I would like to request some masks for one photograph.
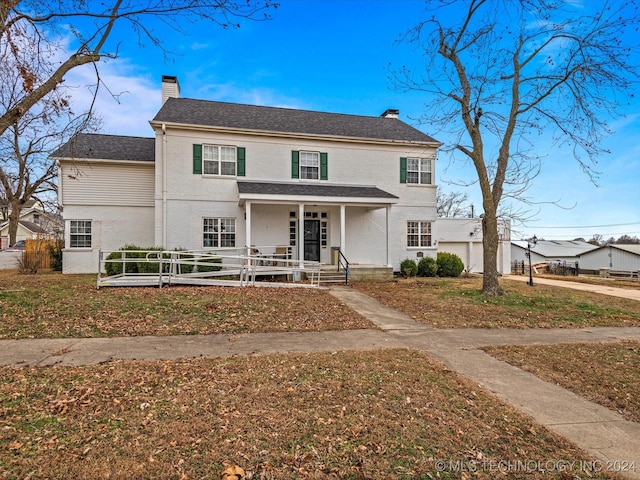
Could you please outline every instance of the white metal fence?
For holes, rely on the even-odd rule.
[[[97,288],[108,286],[159,286],[177,284],[243,286],[308,286],[319,287],[321,263],[292,259],[287,251],[277,253],[252,247],[246,253],[244,249],[233,251],[227,250],[218,252],[203,251],[131,250],[99,251],[99,271],[97,279]]]

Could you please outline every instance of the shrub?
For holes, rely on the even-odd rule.
[[[136,253],[136,251],[142,250],[141,247],[131,244],[127,244],[119,249],[127,251],[124,255],[127,263],[117,262],[105,262],[105,270],[107,275],[109,276],[126,273],[138,273],[138,262],[131,261],[131,259],[136,259],[146,255],[142,252]],[[123,258],[123,255],[120,251],[109,253],[105,260],[119,260]]]
[[[407,258],[401,262],[400,267],[401,274],[405,277],[411,277],[416,275],[418,271],[418,267],[415,261]]]
[[[152,253],[163,251],[163,247],[141,247],[130,244],[125,244],[119,251],[110,253],[106,258],[108,260],[117,260],[122,259],[123,255],[122,250],[127,252],[123,254],[126,260],[123,273],[123,262],[105,262],[105,272],[109,276],[126,273],[158,274],[160,270],[160,262],[158,258],[158,254]],[[163,273],[168,273],[172,265],[167,261],[171,259],[171,253],[165,252],[162,258],[165,262],[163,265]],[[180,265],[180,273],[190,273],[193,268],[191,265]],[[188,261],[193,259],[193,255],[182,255],[181,258]],[[175,251],[180,252],[185,251],[183,248],[176,248]],[[221,262],[221,259],[216,260]],[[217,267],[218,270],[222,267]]]
[[[222,258],[197,258],[196,260],[198,264],[196,267],[197,271],[201,273],[206,272],[220,271],[223,267],[220,265],[213,265],[209,266],[204,264],[222,264]]]
[[[30,274],[34,275],[39,272],[40,264],[40,259],[38,255],[33,254],[23,251],[17,260],[18,271],[22,274]]]
[[[65,242],[58,240],[53,243],[48,244],[47,248],[50,258],[50,265],[53,271],[62,271],[62,250]]]
[[[436,259],[429,257],[424,257],[419,260],[417,268],[418,268],[417,272],[418,276],[427,277],[435,277],[438,272],[438,267]]]
[[[144,251],[140,253],[139,257],[142,261],[137,262],[137,267],[138,273],[145,274],[158,274],[160,271],[160,261],[159,254],[154,253],[155,251],[160,252],[164,249],[161,247],[151,247],[149,248],[143,248]],[[168,273],[170,268],[169,263],[164,263],[162,273]],[[169,260],[172,256],[166,252],[162,257],[163,260]]]
[[[461,274],[464,269],[463,261],[456,255],[451,253],[443,252],[439,252],[437,255],[437,270],[438,276],[443,277],[457,277]]]

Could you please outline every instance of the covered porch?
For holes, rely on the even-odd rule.
[[[353,272],[365,269],[381,269],[392,274],[390,255],[391,238],[390,233],[390,212],[393,205],[399,201],[397,197],[374,186],[356,185],[337,185],[321,183],[291,183],[239,180],[237,184],[239,203],[244,212],[246,246],[256,255],[277,256],[297,261],[302,265],[306,262],[318,262],[324,265],[338,265],[343,257],[350,264]]]

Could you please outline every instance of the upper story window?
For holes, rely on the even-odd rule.
[[[202,159],[203,165],[203,174],[210,175],[223,175],[236,176],[236,148],[227,146],[203,145],[203,155]]]
[[[400,174],[400,179],[401,183],[428,185],[433,185],[433,160],[429,158],[411,158],[401,157]]]
[[[298,151],[292,151],[292,161],[291,166],[292,178],[297,179],[326,180],[328,179],[328,154],[324,152]]]
[[[245,156],[245,148],[232,146],[193,144],[193,173],[215,176],[245,176],[246,161]]]
[[[319,179],[320,157],[318,152],[308,152],[300,151],[300,179]]]

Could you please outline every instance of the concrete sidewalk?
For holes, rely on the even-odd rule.
[[[631,478],[640,478],[640,424],[629,422],[616,413],[494,358],[482,351],[481,347],[491,345],[593,342],[610,342],[622,339],[640,340],[640,327],[565,329],[433,329],[394,309],[385,306],[368,296],[348,287],[331,287],[330,293],[367,318],[380,329],[274,334],[208,335],[157,337],[15,340],[0,340],[0,365],[9,366],[81,365],[102,363],[118,359],[154,360],[295,352],[366,350],[385,348],[410,348],[424,351],[454,371],[470,379],[533,418],[539,423],[568,439],[603,462],[605,469],[608,462],[636,462],[637,471],[620,472]],[[569,282],[561,281],[559,286],[572,288]],[[585,287],[592,291],[595,286],[573,283]]]
[[[576,282],[565,280],[559,280],[535,277],[533,279],[534,289],[536,284],[542,284],[584,291],[594,292],[595,293],[640,301],[640,289],[627,289],[606,285],[599,285]],[[505,278],[509,280],[513,280],[525,282],[529,281],[528,276],[512,275],[507,275]]]
[[[430,328],[393,309],[385,306],[358,291],[344,287],[333,287],[331,293],[396,338],[402,338],[405,346],[425,351],[454,371],[470,379],[533,418],[539,423],[568,439],[603,462],[604,466],[610,465],[633,464],[638,467],[636,471],[619,472],[630,478],[640,478],[640,424],[626,420],[616,413],[535,376],[488,355],[479,347],[491,345],[593,342],[609,342],[624,339],[640,340],[640,327],[567,329],[466,329],[444,330]]]

